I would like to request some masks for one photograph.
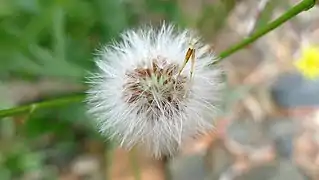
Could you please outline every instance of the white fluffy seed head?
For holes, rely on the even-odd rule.
[[[88,112],[96,119],[100,132],[110,138],[118,141],[122,147],[131,148],[136,145],[142,145],[147,152],[157,157],[164,155],[172,155],[178,151],[184,141],[191,139],[197,135],[211,130],[213,119],[216,114],[216,107],[219,101],[221,86],[221,70],[216,67],[208,67],[216,58],[207,44],[205,46],[198,36],[188,30],[179,31],[172,25],[164,25],[160,28],[144,27],[139,29],[126,31],[121,36],[121,41],[112,44],[102,49],[95,60],[99,71],[89,78],[90,88],[87,95]],[[189,78],[191,67],[190,61],[178,77],[178,72],[183,63],[189,44],[193,39],[197,42],[195,46],[196,58],[193,77]]]

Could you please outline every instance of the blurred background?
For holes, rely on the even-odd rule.
[[[319,82],[306,80],[296,71],[293,62],[301,56],[300,51],[304,43],[319,44],[319,9],[317,7],[303,13],[246,48],[226,59],[222,63],[227,73],[227,88],[224,99],[225,103],[214,131],[206,136],[186,144],[182,152],[173,159],[155,160],[145,155],[137,149],[129,152],[116,148],[113,144],[100,137],[85,114],[85,108],[81,102],[58,107],[37,110],[9,118],[3,118],[0,122],[0,180],[103,180],[107,179],[118,180],[159,180],[170,179],[174,180],[239,179],[319,179],[319,140],[316,133],[319,128],[318,118],[315,114],[319,106]],[[0,108],[4,109],[26,104],[83,92],[86,88],[85,77],[93,68],[93,55],[96,49],[113,39],[117,39],[121,31],[146,23],[157,24],[163,21],[172,22],[182,27],[196,28],[213,48],[217,54],[246,37],[293,6],[299,0],[113,0],[0,0]]]

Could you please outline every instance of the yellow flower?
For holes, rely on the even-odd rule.
[[[295,63],[296,68],[306,77],[310,79],[315,79],[319,77],[319,46],[309,45],[302,48],[301,58]]]

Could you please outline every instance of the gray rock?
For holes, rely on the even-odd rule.
[[[271,94],[274,100],[279,106],[287,108],[295,107],[310,106],[318,106],[319,104],[319,80],[308,80],[299,74],[288,73],[279,77],[275,83],[273,85],[271,90]]]
[[[177,157],[173,159],[170,163],[171,176],[173,180],[203,180],[205,179],[207,175],[206,173],[204,159],[204,155],[199,154],[197,155],[185,156],[181,157]]]
[[[292,153],[293,143],[293,139],[298,130],[295,122],[291,119],[284,118],[278,119],[270,119],[266,121],[268,126],[268,130],[269,136],[275,143],[276,148],[277,152],[278,155],[283,158],[290,158]]]
[[[227,136],[232,139],[239,143],[244,145],[247,146],[258,148],[270,143],[271,143],[271,139],[269,137],[267,131],[267,129],[262,122],[257,122],[251,119],[238,119],[240,120],[235,120],[231,123],[227,129]]]

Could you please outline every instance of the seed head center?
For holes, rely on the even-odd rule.
[[[179,64],[169,64],[165,59],[161,58],[157,58],[152,60],[150,67],[144,66],[138,67],[131,71],[126,73],[126,81],[123,86],[124,90],[123,95],[125,102],[132,104],[139,104],[141,109],[147,110],[149,109],[159,111],[166,111],[171,108],[179,109],[180,103],[185,98],[187,81],[187,77],[182,75],[178,76]]]

